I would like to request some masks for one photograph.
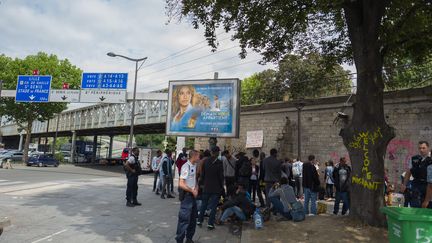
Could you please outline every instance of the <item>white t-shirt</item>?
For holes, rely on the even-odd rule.
[[[130,164],[135,164],[136,161],[135,160],[134,156],[129,156],[128,160],[126,161]]]
[[[184,179],[186,183],[186,184],[189,188],[194,189],[196,185],[196,165],[193,165],[189,160],[182,166],[181,170],[180,179]]]
[[[302,169],[303,163],[301,161],[297,161],[293,163],[292,170],[294,176],[302,177]]]

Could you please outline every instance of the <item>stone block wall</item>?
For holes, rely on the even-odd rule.
[[[389,144],[384,164],[389,171],[389,179],[392,184],[400,184],[400,175],[407,167],[407,162],[411,156],[417,153],[417,144],[419,140],[426,140],[432,143],[432,87],[385,93],[385,115],[388,123],[395,128],[396,136]],[[268,154],[271,148],[278,148],[280,158],[297,158],[297,148],[298,124],[297,119],[298,111],[294,102],[279,102],[268,104],[242,107],[240,119],[240,137],[235,139],[218,139],[218,145],[223,149],[228,149],[234,152],[244,151],[251,155],[252,149],[245,149],[247,131],[263,130],[264,136],[263,147],[258,149]],[[352,106],[355,96],[353,96],[347,104],[348,96],[305,100],[305,105],[301,112],[301,159],[306,161],[308,154],[314,154],[321,163],[321,170],[324,170],[324,162],[330,159],[336,162],[342,157],[350,158],[339,134],[340,129],[344,126],[344,121],[334,122],[338,111],[342,111],[351,117],[353,111]],[[208,138],[197,138],[195,142],[195,149],[208,149]]]

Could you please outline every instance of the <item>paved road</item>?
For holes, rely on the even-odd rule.
[[[13,170],[0,169],[0,217],[7,216],[11,221],[11,226],[6,228],[0,238],[0,242],[116,242],[174,242],[174,236],[176,227],[179,204],[177,199],[163,200],[151,193],[152,175],[140,177],[139,199],[144,205],[140,207],[130,208],[124,207],[125,179],[120,167],[99,167],[93,168],[69,166],[61,166],[57,168],[45,168],[16,166]],[[240,237],[231,234],[228,227],[224,226],[210,232],[206,229],[197,229],[196,242],[240,242]]]

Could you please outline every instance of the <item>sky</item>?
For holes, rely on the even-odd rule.
[[[168,23],[168,18],[165,13],[165,0],[61,0],[0,0],[0,52],[8,56],[21,58],[41,51],[51,54],[55,54],[62,59],[66,58],[85,72],[129,72],[128,90],[132,90],[133,86],[135,63],[123,59],[108,57],[105,53],[112,52],[135,58],[148,57],[138,75],[137,91],[144,92],[166,88],[169,80],[194,79],[212,78],[215,71],[219,72],[219,78],[238,78],[242,79],[262,70],[274,67],[270,64],[266,66],[258,64],[260,56],[251,52],[245,60],[238,57],[239,50],[238,43],[230,40],[230,35],[222,32],[219,36],[220,44],[217,52],[213,53],[204,38],[202,29],[195,30],[187,21]]]
[[[272,64],[262,65],[257,63],[262,57],[258,54],[250,51],[246,59],[240,59],[238,55],[240,49],[237,42],[231,41],[230,34],[218,31],[219,46],[216,52],[212,52],[203,35],[203,29],[194,29],[190,23],[186,21],[168,23],[168,18],[165,13],[165,0],[0,0],[0,53],[12,57],[23,58],[41,51],[50,54],[55,54],[61,59],[69,59],[72,63],[86,72],[129,72],[128,91],[133,90],[135,64],[119,57],[108,57],[105,53],[112,52],[134,58],[149,57],[138,74],[137,92],[147,92],[167,88],[169,80],[202,79],[213,78],[213,72],[219,72],[219,78],[237,78],[242,79],[260,71],[276,67]],[[70,108],[82,106],[73,103]]]

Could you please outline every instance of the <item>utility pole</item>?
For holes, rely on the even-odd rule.
[[[212,148],[216,147],[217,145],[217,137],[210,137],[208,141],[209,143],[209,149],[212,150]],[[215,72],[214,75],[214,79],[217,80],[218,78],[218,72]]]
[[[300,101],[296,103],[295,103],[297,110],[297,116],[298,120],[297,124],[298,124],[297,134],[298,132],[297,141],[298,139],[297,144],[298,149],[297,154],[298,160],[302,161],[301,160],[301,146],[302,148],[301,139],[301,130],[302,132],[301,125],[301,112],[305,105],[304,101]]]

